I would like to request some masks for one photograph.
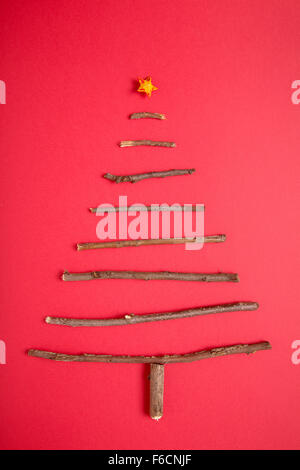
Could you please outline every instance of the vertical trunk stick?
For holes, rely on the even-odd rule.
[[[159,420],[163,415],[163,406],[164,384],[164,364],[151,364],[150,367],[150,414],[151,418],[155,420]]]

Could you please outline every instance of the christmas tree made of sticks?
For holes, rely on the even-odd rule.
[[[150,417],[157,420],[163,416],[164,371],[166,364],[183,363],[222,356],[243,353],[249,354],[257,351],[271,349],[270,343],[265,341],[251,344],[239,344],[183,354],[156,356],[105,355],[101,354],[68,354],[31,349],[27,352],[29,356],[67,362],[75,362],[138,363],[150,364]],[[45,320],[47,324],[63,325],[78,327],[93,327],[131,325],[139,323],[145,323],[219,313],[256,310],[259,305],[255,302],[239,302],[194,308],[178,311],[135,315],[127,314],[119,318],[91,319],[52,317],[47,316]],[[238,273],[217,273],[154,271],[95,271],[76,273],[71,273],[66,271],[61,278],[65,281],[80,281],[102,279],[161,280],[169,280],[195,282],[239,282]],[[159,245],[187,243],[220,243],[226,240],[226,235],[212,235],[199,238],[195,237],[128,240],[109,241],[82,243],[77,245],[78,250],[98,249],[128,247],[138,247],[144,245]],[[103,177],[115,183],[136,182],[151,178],[164,178],[174,176],[192,175],[195,171],[194,167],[186,169],[173,169],[162,171],[152,171],[128,175],[114,175],[107,172]],[[120,147],[144,146],[173,148],[177,147],[175,142],[146,140],[129,140],[120,142]],[[157,90],[150,77],[139,81],[138,92],[145,93],[150,97],[153,91]],[[166,120],[165,114],[146,112],[137,112],[130,115],[130,119],[149,119]],[[141,206],[135,205],[130,207],[130,210],[138,211],[165,210],[162,206]],[[127,207],[114,207],[115,212],[127,211]],[[168,208],[168,210],[183,210],[176,205]],[[198,210],[194,204],[187,209],[193,211]],[[90,208],[91,213],[97,213],[99,208]],[[101,208],[99,212],[110,210]]]

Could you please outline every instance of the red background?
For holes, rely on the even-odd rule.
[[[7,83],[7,104],[0,107],[1,141],[1,314],[0,337],[7,345],[7,364],[0,367],[1,448],[34,449],[130,449],[163,448],[181,449],[299,448],[299,366],[291,364],[291,343],[300,336],[296,258],[299,246],[295,189],[300,147],[299,130],[300,107],[291,103],[291,83],[299,77],[300,4],[295,0],[149,1],[12,0],[1,3],[1,79]],[[118,195],[128,195],[128,203],[194,202],[206,204],[206,234],[227,233],[226,244],[205,246],[201,252],[187,251],[181,246],[76,252],[74,243],[96,240],[96,219],[87,209],[102,203],[118,203]],[[148,368],[142,365],[57,363],[26,357],[28,347],[72,353],[85,352],[139,354],[183,353],[214,346],[270,340],[272,351],[182,365],[173,365],[166,368],[165,413],[159,424],[148,417]],[[46,315],[106,317],[131,313],[150,313],[241,300],[256,300],[261,305],[257,312],[232,313],[127,327],[88,329],[50,326],[43,323]],[[107,281],[63,283],[59,276],[64,269],[71,271],[110,269],[225,271],[240,273],[240,284],[207,284],[171,282]],[[107,170],[116,174],[175,168],[194,167],[198,170],[193,176],[144,181],[135,185],[115,185],[101,178]],[[131,138],[175,139],[177,149],[119,149],[118,141]],[[151,74],[159,90],[149,99],[135,92],[135,79]],[[167,113],[168,121],[129,121],[129,113],[144,110]]]

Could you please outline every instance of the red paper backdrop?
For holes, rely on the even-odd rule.
[[[295,191],[300,148],[299,129],[300,107],[291,103],[291,83],[299,77],[300,6],[297,0],[206,1],[160,0],[144,1],[15,0],[1,4],[1,77],[7,85],[7,104],[0,107],[1,141],[1,311],[0,338],[7,346],[7,364],[0,366],[1,388],[1,448],[34,449],[135,449],[299,448],[299,367],[291,362],[291,343],[300,336],[296,258],[300,243]],[[195,202],[206,204],[206,234],[226,233],[229,239],[223,244],[206,246],[201,252],[185,251],[183,246],[76,252],[74,243],[96,240],[96,219],[87,208],[102,203],[118,203],[118,195],[127,195],[129,203]],[[148,368],[142,365],[58,363],[30,358],[25,353],[29,347],[70,353],[91,352],[118,354],[149,354],[182,353],[215,346],[269,339],[273,351],[166,367],[165,414],[159,424],[148,417]],[[100,317],[171,310],[240,300],[256,300],[261,304],[257,312],[234,313],[127,327],[89,329],[48,326],[43,321],[46,315]],[[107,281],[63,283],[59,276],[64,269],[71,271],[111,269],[211,271],[239,272],[240,284],[207,284],[171,282]],[[198,171],[192,176],[147,181],[132,185],[115,185],[101,178],[104,172],[127,173],[194,166]],[[119,149],[120,139],[145,138],[176,140],[177,149]],[[149,99],[135,92],[135,79],[151,74],[159,90]],[[129,121],[129,113],[144,110],[167,113],[167,121]]]

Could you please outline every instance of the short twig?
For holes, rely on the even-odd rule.
[[[155,171],[137,174],[129,175],[115,175],[108,173],[104,174],[103,177],[113,182],[118,183],[129,182],[134,183],[145,179],[154,178],[162,178],[172,176],[189,175],[195,172],[195,169],[172,169],[165,171]]]
[[[130,115],[130,119],[135,119],[152,118],[154,119],[165,120],[166,118],[165,114],[147,112],[138,112]]]
[[[139,212],[137,211],[144,212],[148,211],[151,212],[201,212],[205,210],[204,204],[186,204],[182,205],[178,204],[174,204],[170,205],[166,204],[157,204],[147,205],[134,204],[129,206],[109,207],[99,207],[89,208],[91,213],[113,212],[130,212],[134,211]]]
[[[150,400],[149,413],[151,418],[155,420],[161,419],[163,415],[163,409],[164,387],[164,374],[165,364],[150,364]]]
[[[223,356],[243,353],[250,354],[258,351],[271,349],[271,344],[266,341],[263,342],[248,344],[241,344],[215,348],[207,350],[198,351],[193,353],[158,356],[140,356],[118,355],[108,355],[90,354],[86,353],[73,355],[74,354],[65,354],[32,349],[28,351],[28,356],[66,362],[91,362],[114,363],[140,363],[161,364],[184,363]]]
[[[126,141],[121,141],[120,143],[120,147],[128,147],[143,146],[162,147],[174,148],[176,146],[175,142],[160,141],[144,140],[130,140]]]
[[[62,325],[76,327],[91,327],[114,326],[129,325],[148,322],[170,320],[182,318],[186,318],[211,314],[242,311],[252,311],[258,309],[258,303],[254,302],[236,302],[238,303],[225,304],[214,306],[193,308],[185,310],[161,313],[143,314],[136,315],[132,314],[127,314],[120,318],[92,319],[69,318],[55,317],[47,316],[44,321],[49,324]]]
[[[77,244],[77,249],[78,251],[94,249],[113,248],[132,247],[136,247],[150,245],[169,245],[189,243],[196,243],[202,241],[205,243],[220,243],[226,241],[226,235],[222,234],[220,235],[215,235],[202,237],[186,238],[157,239],[150,239],[128,240],[122,240],[103,242],[93,242],[81,243]]]
[[[177,272],[170,272],[166,271],[156,272],[128,271],[96,271],[77,273],[72,273],[65,271],[62,276],[63,281],[82,281],[100,279],[107,279],[148,280],[164,280],[187,281],[210,282],[239,282],[239,276],[235,273],[199,273]]]

